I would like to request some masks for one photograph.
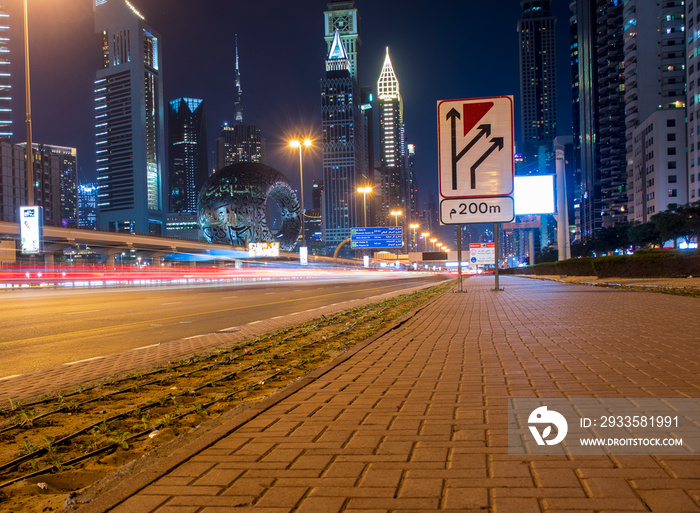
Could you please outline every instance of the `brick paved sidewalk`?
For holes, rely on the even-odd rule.
[[[309,384],[242,424],[231,421],[230,429],[204,449],[191,454],[169,472],[154,479],[150,471],[134,477],[80,510],[86,512],[107,511],[110,500],[120,502],[112,511],[122,513],[157,512],[205,513],[261,511],[270,512],[410,511],[575,512],[653,511],[678,513],[700,511],[700,456],[508,456],[507,451],[507,397],[700,397],[700,341],[696,325],[700,304],[697,299],[504,277],[502,292],[492,293],[493,279],[485,277],[466,280],[467,294],[446,293],[394,331],[374,341]]]

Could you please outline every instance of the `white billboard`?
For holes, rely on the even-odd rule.
[[[278,257],[280,252],[280,242],[260,242],[258,243],[249,243],[249,257],[253,258],[258,257]]]
[[[532,175],[530,176],[515,176],[514,181],[514,201],[515,215],[544,214],[554,214],[556,211],[555,207],[554,186],[554,175]]]
[[[22,254],[39,254],[41,251],[41,207],[37,206],[25,206],[20,208],[20,228],[21,248]]]

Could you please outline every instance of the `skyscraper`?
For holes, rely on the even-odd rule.
[[[326,61],[326,77],[321,80],[323,176],[324,186],[324,209],[323,218],[324,240],[327,252],[332,253],[341,242],[350,236],[350,229],[358,225],[357,191],[358,179],[367,170],[363,168],[363,139],[359,89],[356,81],[351,74],[351,63],[339,31],[337,28]]]
[[[687,170],[688,200],[691,204],[700,200],[700,103],[696,100],[700,98],[700,22],[694,18],[700,13],[700,6],[695,5],[695,2],[687,1],[685,4],[687,25],[686,29],[687,41],[686,51],[687,63],[686,77],[687,89],[686,103],[687,107],[687,124],[686,128],[688,153],[687,158]]]
[[[340,34],[345,52],[349,63],[349,68],[350,76],[359,82],[357,61],[358,57],[358,52],[361,42],[359,35],[359,27],[360,17],[354,3],[354,0],[331,0],[327,5],[328,10],[324,12],[324,35],[327,46],[327,54],[330,55],[331,47],[333,45],[336,31]]]
[[[624,3],[625,93],[626,135],[626,183],[622,184],[628,192],[628,203],[611,212],[614,221],[618,218],[625,220],[629,217],[637,221],[646,221],[647,217],[665,209],[670,203],[683,204],[687,201],[686,175],[686,131],[681,127],[685,122],[686,95],[685,90],[685,6],[680,2],[655,2],[628,0]]]
[[[126,0],[94,0],[95,30],[101,36],[102,68],[97,71],[95,84],[96,150],[99,221],[100,227],[115,231],[139,232],[157,234],[164,233],[167,181],[164,170],[165,151],[162,82],[161,77],[161,38],[147,23],[142,15]]]
[[[0,140],[4,139],[9,140],[13,134],[12,129],[11,112],[12,114],[11,106],[12,96],[11,92],[10,53],[10,22],[9,15],[4,6],[0,5]]]
[[[70,147],[33,143],[33,147],[36,152],[47,155],[54,155],[58,157],[58,164],[60,172],[60,197],[61,225],[68,227],[78,227],[78,180],[77,149]],[[21,144],[26,146],[26,142]]]
[[[188,212],[193,213],[197,211],[197,197],[200,189],[208,175],[205,109],[204,101],[200,99],[180,98],[169,102],[168,130],[169,148],[169,191],[170,203],[169,212],[178,213]]]
[[[232,126],[225,124],[221,127],[220,137],[216,140],[217,152],[216,170],[230,165],[241,162],[247,162],[264,163],[263,147],[260,129],[257,125],[243,124],[242,92],[237,39],[236,35],[235,42],[236,47],[235,52],[236,58],[234,76],[234,122]]]
[[[79,227],[84,228],[97,228],[97,185],[94,183],[81,183],[78,188]]]
[[[380,128],[380,146],[382,182],[382,189],[383,197],[381,219],[387,222],[390,218],[389,211],[398,209],[403,211],[403,222],[407,219],[409,207],[406,200],[408,194],[406,171],[403,114],[403,104],[400,93],[398,80],[392,65],[387,47],[384,63],[378,81],[377,87],[379,106]]]
[[[556,120],[555,30],[555,19],[550,10],[550,0],[522,0],[521,5],[523,10],[517,28],[519,34],[520,52],[521,117],[523,146],[522,151],[525,162],[524,172],[531,173],[537,171],[546,157],[544,153],[550,150],[557,133]]]

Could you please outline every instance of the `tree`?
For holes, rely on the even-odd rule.
[[[652,246],[660,246],[663,242],[655,223],[651,222],[647,222],[645,223],[630,225],[628,229],[628,237],[629,241],[633,246],[641,248]]]
[[[676,239],[684,236],[683,221],[681,215],[675,210],[679,207],[672,205],[668,209],[653,216],[651,219],[659,233],[662,241],[673,240],[674,249],[677,246]]]

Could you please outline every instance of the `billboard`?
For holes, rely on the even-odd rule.
[[[469,247],[470,255],[470,265],[495,265],[495,243],[470,243]]]
[[[256,243],[249,243],[249,257],[253,258],[258,257],[278,257],[280,252],[280,242],[258,242]]]
[[[22,254],[39,254],[41,250],[41,207],[37,206],[25,206],[20,208],[20,228],[21,248]]]
[[[554,184],[554,175],[531,175],[529,176],[516,176],[514,180],[514,191],[515,215],[544,214],[554,214],[556,211],[555,207]]]

